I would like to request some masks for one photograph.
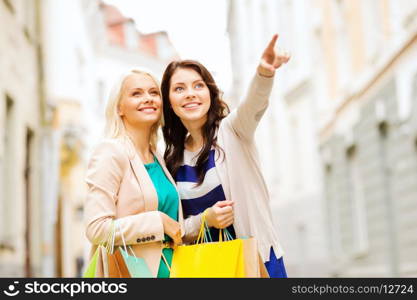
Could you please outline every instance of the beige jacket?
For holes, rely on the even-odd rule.
[[[145,259],[153,275],[157,276],[163,246],[164,230],[162,220],[158,211],[158,198],[154,185],[132,143],[127,137],[119,139],[106,139],[95,148],[89,163],[86,178],[88,186],[88,192],[85,204],[85,212],[86,234],[89,240],[93,245],[90,254],[93,254],[98,244],[102,243],[108,236],[111,226],[111,221],[117,219],[127,245],[131,245],[136,255]],[[175,185],[174,181],[166,168],[163,160],[158,154],[154,153],[162,167],[168,179]],[[179,200],[179,221],[181,225],[182,236],[184,233],[182,208]],[[120,233],[116,231],[115,245],[122,245]]]
[[[225,156],[224,160],[221,151],[216,150],[216,169],[227,199],[234,200],[234,211],[235,217],[234,228],[238,237],[253,237],[257,239],[259,252],[263,261],[269,261],[270,248],[273,247],[276,257],[280,258],[284,253],[277,236],[273,223],[269,201],[269,193],[261,170],[254,138],[256,128],[268,105],[269,96],[273,85],[273,78],[268,78],[256,74],[252,81],[246,97],[242,103],[221,122],[218,132],[218,145],[224,150]],[[200,215],[186,218],[186,230],[188,238],[195,238],[200,227],[201,218]],[[273,164],[277,162],[269,162]]]

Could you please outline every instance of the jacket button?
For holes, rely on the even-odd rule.
[[[155,236],[153,235],[149,238],[152,240],[156,239],[155,238]]]
[[[142,237],[142,242],[145,242],[146,240],[145,236],[143,239]]]
[[[150,241],[152,239],[149,237],[150,236],[146,237],[146,241]]]
[[[139,237],[137,240],[137,243],[140,243],[141,241],[141,239]]]

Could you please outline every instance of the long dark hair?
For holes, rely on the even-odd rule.
[[[171,82],[171,78],[177,69],[191,69],[198,72],[209,89],[211,102],[210,107],[207,113],[207,119],[202,128],[203,146],[201,150],[198,154],[198,158],[196,163],[196,167],[198,178],[198,182],[197,186],[203,182],[204,178],[204,164],[208,161],[210,151],[212,146],[216,147],[222,150],[217,144],[217,138],[216,133],[221,121],[230,111],[226,103],[221,98],[221,93],[209,71],[203,65],[196,61],[190,60],[182,60],[178,61],[174,61],[169,64],[164,72],[161,84],[161,89],[163,101],[163,106],[164,124],[162,128],[163,135],[166,145],[166,149],[164,154],[164,158],[168,169],[174,178],[183,160],[185,144],[185,140],[188,132],[178,116],[175,113],[170,105],[169,94]]]

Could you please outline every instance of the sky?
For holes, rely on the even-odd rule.
[[[134,19],[138,29],[141,33],[149,33],[159,31],[166,31],[182,59],[194,59],[199,61],[205,65],[212,73],[221,89],[227,93],[231,83],[230,49],[227,34],[227,0],[105,0],[104,2],[114,5],[126,16]]]

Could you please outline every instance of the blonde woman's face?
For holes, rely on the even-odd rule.
[[[160,92],[158,86],[151,77],[145,74],[131,74],[126,78],[122,87],[121,99],[118,108],[118,112],[124,122],[134,126],[152,125],[156,123],[160,120],[162,113],[162,102]]]

